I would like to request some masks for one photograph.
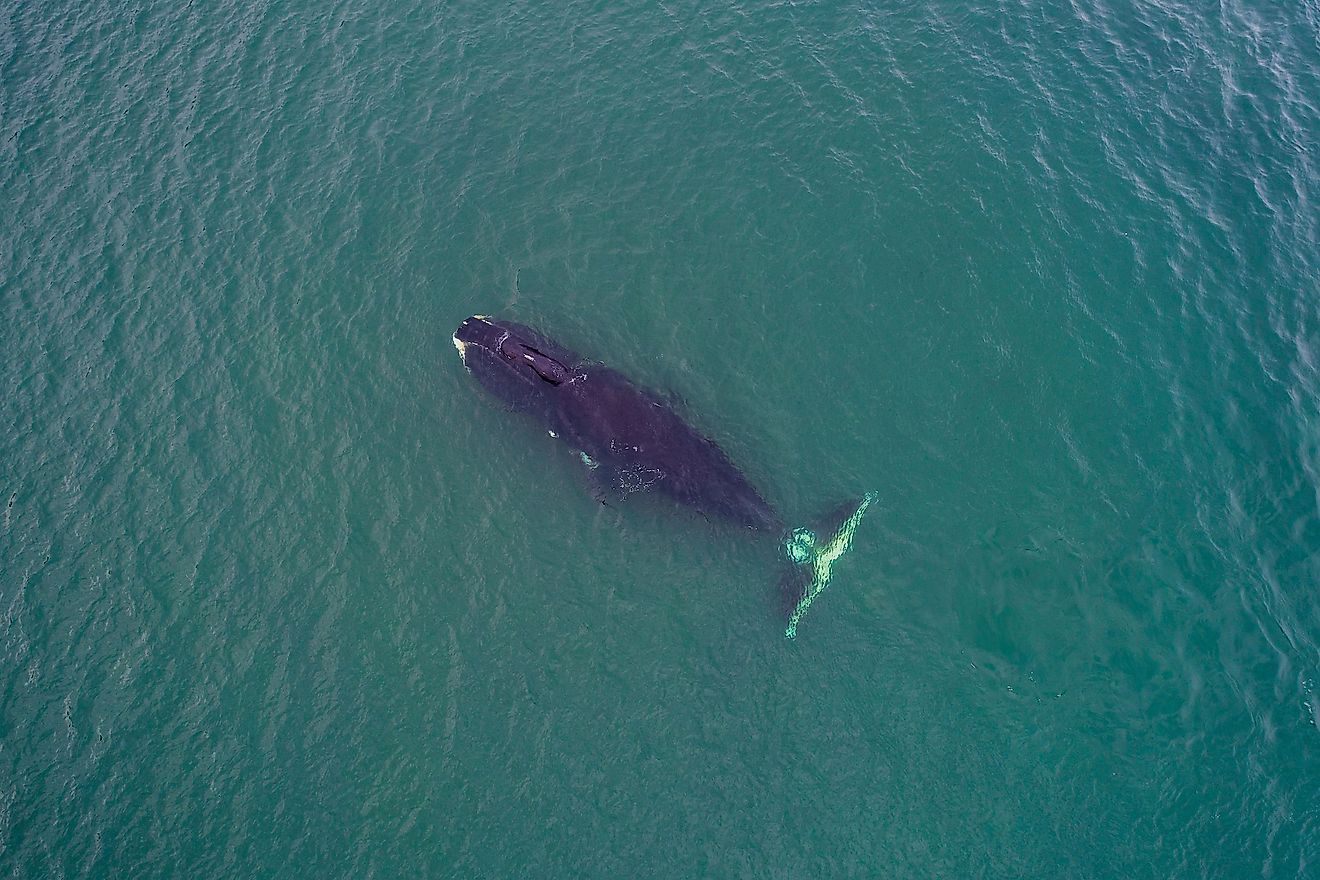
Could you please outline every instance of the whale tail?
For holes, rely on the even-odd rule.
[[[783,541],[784,554],[792,565],[792,570],[784,582],[784,596],[787,613],[786,638],[792,639],[796,637],[798,623],[816,598],[831,582],[833,565],[850,549],[854,534],[868,508],[877,500],[877,492],[867,492],[857,504],[850,504],[830,536],[823,541],[809,528],[796,528]]]

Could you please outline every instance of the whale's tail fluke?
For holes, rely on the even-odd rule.
[[[855,507],[849,505],[850,511],[834,529],[834,533],[822,541],[812,530],[805,528],[794,529],[786,538],[783,545],[784,553],[793,566],[793,574],[788,581],[789,599],[795,602],[788,614],[785,636],[790,639],[795,638],[799,621],[815,599],[830,583],[833,566],[850,548],[854,534],[866,511],[878,498],[877,492],[867,492]]]

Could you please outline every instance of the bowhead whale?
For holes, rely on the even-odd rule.
[[[528,326],[477,315],[462,321],[452,338],[467,370],[484,389],[513,409],[534,417],[582,459],[596,500],[643,490],[663,494],[708,516],[725,519],[752,530],[785,535],[785,522],[714,441],[695,430],[660,396],[631,382],[618,371],[584,358]],[[851,545],[852,535],[875,494],[869,492],[834,528],[830,539],[821,542],[810,529],[797,528],[786,534],[782,548],[791,567],[785,582],[788,638],[795,637],[798,619],[830,581],[833,565]]]

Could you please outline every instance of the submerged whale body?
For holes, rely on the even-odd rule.
[[[849,550],[856,527],[876,496],[869,492],[829,526],[825,540],[806,527],[786,532],[784,522],[715,442],[686,423],[661,397],[634,384],[616,370],[586,359],[527,326],[476,315],[462,322],[452,337],[467,369],[484,389],[515,410],[534,417],[582,458],[595,497],[602,502],[609,496],[642,491],[662,493],[706,515],[726,519],[750,529],[784,534],[782,549],[789,569],[781,584],[787,617],[786,636],[794,639],[800,618],[830,582],[834,565]]]
[[[722,518],[752,529],[779,532],[785,527],[781,519],[716,443],[689,425],[659,396],[638,386],[617,371],[585,359],[524,325],[477,316],[465,320],[452,336],[467,369],[488,392],[515,409],[533,416],[583,458],[596,498],[645,490],[666,495],[709,516]]]

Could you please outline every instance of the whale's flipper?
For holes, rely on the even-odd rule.
[[[795,638],[798,623],[817,596],[829,585],[833,566],[850,548],[855,531],[869,506],[878,498],[877,493],[869,491],[840,524],[832,536],[822,543],[809,529],[795,529],[784,542],[784,551],[797,573],[797,583],[803,584],[798,598],[789,615],[785,635],[789,639]]]
[[[592,498],[599,503],[608,506],[609,501],[614,494],[614,479],[613,468],[602,464],[584,452],[577,453],[584,465],[588,488]]]

